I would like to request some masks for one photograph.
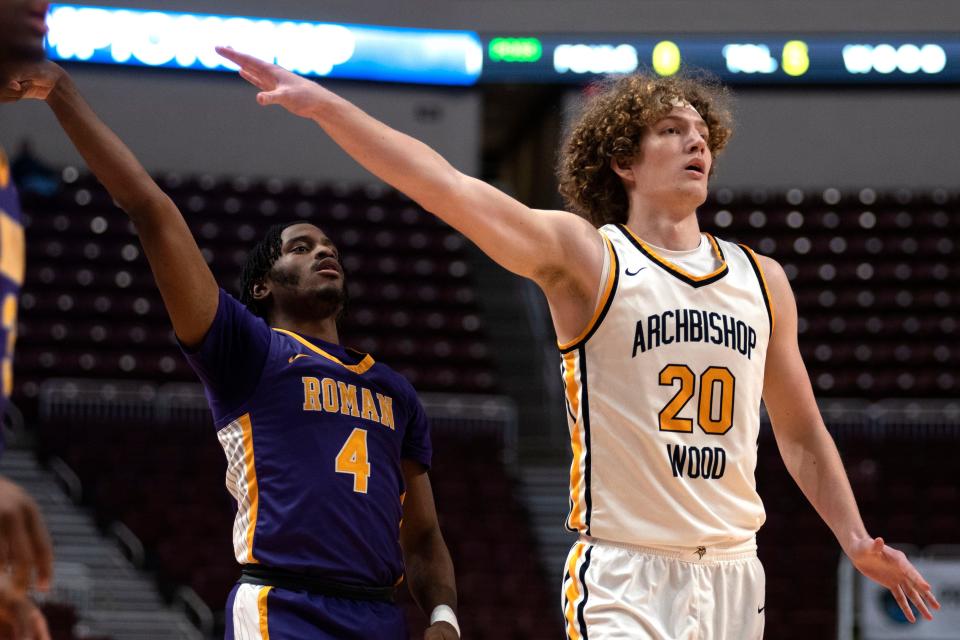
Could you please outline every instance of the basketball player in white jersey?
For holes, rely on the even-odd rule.
[[[582,534],[569,557],[562,591],[569,638],[664,638],[744,640],[763,636],[764,573],[756,557],[755,535],[765,518],[754,480],[761,397],[766,404],[786,466],[855,566],[864,574],[888,588],[910,622],[916,621],[908,600],[928,619],[938,604],[929,585],[902,553],[867,534],[834,444],[821,419],[797,344],[797,310],[787,278],[777,262],[700,232],[695,211],[705,200],[714,154],[724,147],[731,133],[714,89],[690,80],[625,77],[593,97],[567,143],[561,163],[561,189],[575,212],[532,210],[489,185],[460,173],[429,147],[381,123],[318,84],[228,48],[219,52],[240,66],[240,75],[259,89],[259,105],[280,105],[298,116],[312,119],[357,162],[466,235],[501,266],[535,281],[546,295],[560,345],[573,449],[569,527]]]

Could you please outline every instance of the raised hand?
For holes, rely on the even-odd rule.
[[[851,550],[850,557],[855,567],[866,576],[889,589],[906,617],[912,623],[917,621],[907,601],[911,601],[928,621],[933,619],[930,607],[936,610],[941,608],[933,593],[931,587],[902,552],[886,545],[881,537],[865,540],[857,545]]]
[[[313,118],[318,108],[322,106],[323,99],[335,95],[313,82],[274,64],[265,62],[247,54],[241,53],[229,47],[216,47],[217,53],[238,65],[240,76],[260,90],[257,96],[258,103],[263,106],[278,104],[294,114],[306,118]]]
[[[64,72],[58,65],[49,61],[27,64],[16,68],[9,76],[5,85],[0,86],[0,103],[15,102],[24,99],[46,100],[49,95],[63,76]]]

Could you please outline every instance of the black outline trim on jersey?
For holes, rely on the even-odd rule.
[[[590,524],[592,508],[591,489],[591,466],[590,433],[589,404],[587,377],[587,368],[585,348],[582,344],[579,348],[579,358],[581,386],[581,398],[580,407],[583,418],[584,442],[584,490],[585,512],[584,516],[585,534],[590,535]]]
[[[772,306],[767,287],[766,282],[759,265],[752,251],[745,244],[737,244],[746,256],[754,272],[758,282],[763,300],[766,308],[770,330],[770,336],[771,338],[774,327],[774,318]]]
[[[589,545],[584,555],[584,559],[579,572],[579,577],[583,590],[583,594],[581,602],[577,609],[576,615],[580,626],[580,632],[583,640],[588,640],[587,626],[585,622],[584,613],[589,591],[585,578],[585,575],[590,562],[590,556],[594,545]]]
[[[713,283],[721,279],[730,271],[725,257],[719,244],[711,234],[704,233],[716,251],[722,263],[721,267],[711,276],[701,279],[695,279],[682,272],[672,263],[665,259],[658,256],[645,247],[623,224],[618,224],[617,227],[624,236],[645,256],[668,273],[685,283],[695,288],[699,288]]]
[[[565,354],[577,349],[588,341],[595,333],[601,325],[612,304],[612,302],[617,292],[619,281],[619,273],[620,261],[613,243],[608,238],[604,237],[605,246],[609,248],[610,255],[612,256],[612,263],[609,265],[613,275],[609,292],[597,317],[592,320],[592,324],[582,337],[564,345],[557,345],[561,354]]]

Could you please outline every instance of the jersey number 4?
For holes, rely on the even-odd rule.
[[[360,428],[355,428],[347,439],[336,458],[335,465],[335,472],[353,475],[353,492],[366,494],[368,489],[368,481],[371,474],[371,467],[368,461],[367,436],[367,430]]]
[[[724,435],[733,426],[733,418],[735,379],[731,371],[723,367],[710,366],[699,377],[699,394],[697,412],[697,421],[699,426],[706,434]],[[695,394],[697,387],[697,377],[687,365],[669,364],[659,373],[659,385],[664,386],[674,386],[678,381],[681,387],[659,413],[659,427],[661,431],[667,431],[689,433],[693,432],[693,420],[677,416]]]

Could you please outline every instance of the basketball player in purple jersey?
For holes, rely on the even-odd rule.
[[[394,603],[394,590],[405,576],[414,597],[431,619],[425,639],[452,640],[459,637],[453,566],[437,522],[428,471],[432,450],[426,417],[411,384],[384,364],[340,345],[336,321],[345,301],[344,277],[336,248],[322,230],[307,222],[272,227],[251,253],[244,270],[241,303],[219,288],[179,210],[154,182],[125,145],[97,118],[63,70],[48,61],[20,75],[6,96],[45,99],[86,162],[134,223],[183,351],[203,382],[228,464],[226,482],[237,506],[232,545],[243,576],[227,598],[227,638],[290,640],[306,638],[407,640],[408,634],[402,609]]]
[[[533,210],[487,184],[459,172],[430,147],[391,128],[315,82],[230,48],[217,48],[258,91],[259,105],[278,105],[318,126],[361,165],[467,236],[500,265],[537,283],[545,294],[560,344],[573,452],[570,528],[581,533],[569,556],[563,588],[563,606],[570,640],[705,638],[743,640],[763,637],[765,577],[756,555],[755,533],[765,517],[754,479],[761,392],[786,466],[859,571],[888,589],[909,622],[917,620],[910,603],[928,620],[939,606],[931,587],[902,553],[866,531],[835,445],[821,418],[798,347],[796,302],[782,267],[773,260],[700,232],[695,210],[705,201],[713,155],[722,149],[731,133],[715,91],[692,79],[624,76],[595,95],[572,130],[562,158],[575,164],[575,175],[594,174],[598,180],[562,180],[573,212]],[[674,457],[690,452],[689,467]],[[687,403],[699,387],[699,401]],[[587,394],[587,361],[592,384]]]
[[[47,589],[52,573],[52,551],[50,541],[35,502],[19,487],[0,475],[0,637],[33,638],[48,638],[49,634],[42,616],[26,595],[35,575],[37,587]],[[12,366],[16,327],[18,296],[24,273],[25,250],[19,203],[6,156],[0,147],[0,322],[0,416],[4,414],[12,387]],[[47,3],[25,0],[0,0],[0,86],[6,84],[8,77],[18,65],[42,59]],[[3,439],[0,433],[0,456],[3,449]]]

